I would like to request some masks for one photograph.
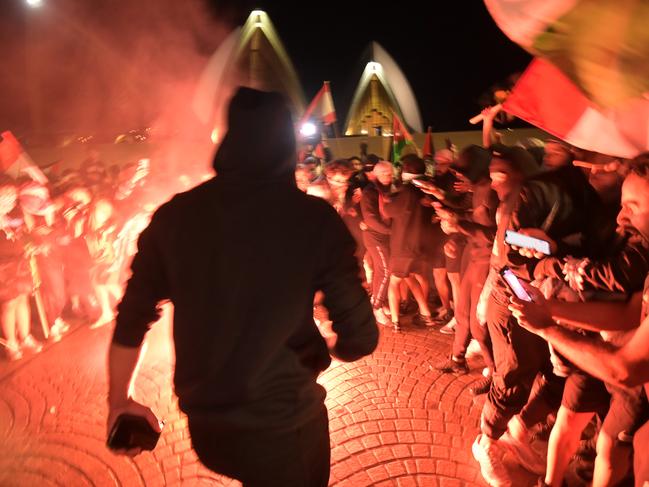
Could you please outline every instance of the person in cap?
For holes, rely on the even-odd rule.
[[[109,429],[123,412],[144,417],[158,430],[158,420],[149,408],[135,401],[128,392],[145,334],[159,316],[157,305],[168,298],[174,304],[175,388],[181,410],[187,415],[192,444],[200,460],[211,470],[242,481],[245,486],[327,486],[329,477],[329,440],[324,388],[316,383],[317,375],[330,365],[330,353],[341,361],[352,361],[371,353],[377,345],[378,331],[367,294],[361,285],[353,238],[336,212],[326,201],[306,195],[295,186],[295,136],[290,112],[282,95],[241,87],[230,102],[227,133],[213,160],[218,176],[160,206],[140,237],[127,288],[120,304],[109,354]],[[321,289],[335,335],[324,341],[313,321],[314,293]]]

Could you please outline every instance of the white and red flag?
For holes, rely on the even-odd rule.
[[[542,59],[535,59],[521,76],[503,106],[504,110],[579,148],[619,157],[632,158],[642,152],[649,150],[649,99],[642,97],[633,98],[620,105],[610,108],[602,108],[589,99],[572,81],[550,62]]]
[[[11,131],[5,131],[0,134],[0,171],[1,171],[17,179],[20,175],[26,175],[41,184],[47,183],[47,178],[25,151]]]
[[[309,118],[314,117],[322,121],[326,125],[332,124],[337,121],[333,100],[330,89],[329,82],[325,81],[322,87],[310,103],[301,119],[301,124],[307,121]]]

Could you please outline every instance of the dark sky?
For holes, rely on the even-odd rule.
[[[4,0],[0,24],[0,42],[3,46],[3,74],[0,78],[0,129],[29,134],[39,124],[40,131],[63,132],[73,130],[85,132],[118,130],[146,126],[163,113],[172,114],[187,101],[192,80],[227,32],[228,26],[244,20],[251,9],[259,6],[268,12],[296,68],[308,102],[326,80],[330,80],[339,118],[343,120],[361,71],[359,60],[370,41],[378,41],[398,63],[411,84],[418,101],[424,125],[432,125],[436,131],[469,129],[466,120],[480,110],[479,99],[493,84],[505,81],[510,74],[523,70],[531,58],[499,31],[480,0],[446,0],[430,2],[395,2],[391,5],[358,1],[202,0],[43,0],[44,7],[36,12],[27,8],[23,0]],[[33,92],[40,93],[36,112]]]
[[[269,14],[293,61],[301,79],[308,100],[315,94],[325,79],[331,80],[334,100],[343,120],[360,74],[356,69],[362,53],[369,42],[377,41],[391,54],[409,80],[418,101],[424,125],[432,125],[435,130],[462,130],[470,127],[466,120],[480,111],[479,99],[493,84],[505,81],[513,73],[522,71],[531,59],[529,55],[503,35],[491,18],[481,0],[449,0],[422,2],[399,2],[387,3],[357,2],[356,1],[298,2],[290,8],[281,6],[282,2],[272,1],[260,2]]]

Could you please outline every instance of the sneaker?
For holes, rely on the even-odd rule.
[[[381,326],[386,326],[390,324],[390,320],[385,314],[382,308],[375,308],[373,310],[375,318],[378,324],[383,325]]]
[[[11,361],[17,361],[23,358],[23,354],[20,348],[21,347],[17,345],[15,346],[7,346],[6,350],[7,356],[7,358]]]
[[[453,335],[455,332],[456,320],[454,316],[450,321],[449,321],[443,326],[439,329],[439,332],[446,335]]]
[[[492,487],[510,487],[512,483],[502,461],[503,452],[497,443],[491,440],[483,434],[479,434],[471,447],[474,458],[478,461],[483,479]]]
[[[61,339],[62,335],[69,331],[69,325],[64,321],[61,318],[57,318],[54,323],[50,330],[50,334],[55,342]]]
[[[398,333],[402,331],[402,329],[400,324],[398,321],[396,322],[393,321],[392,324],[393,332]]]
[[[447,323],[453,318],[453,314],[451,310],[447,309],[448,308],[440,307],[437,312],[437,316],[435,317],[435,321],[440,322]]]
[[[379,325],[386,326],[390,324],[390,318],[386,317],[384,312],[382,308],[374,308],[374,317]]]
[[[43,348],[43,344],[38,341],[34,339],[33,335],[29,334],[24,340],[22,344],[22,348],[30,351],[34,353],[39,353]]]
[[[485,394],[489,392],[492,382],[491,376],[487,377],[484,377],[480,379],[473,383],[469,390],[472,395],[476,396],[480,395]]]
[[[530,472],[539,475],[545,475],[546,467],[547,460],[544,455],[534,449],[530,443],[520,441],[514,437],[508,431],[499,439],[500,443],[507,447],[513,455],[517,463]]]
[[[431,327],[435,325],[435,323],[432,318],[431,316],[426,316],[419,313],[413,317],[412,322],[413,325],[419,327]]]
[[[465,359],[457,360],[451,356],[447,361],[443,363],[436,367],[437,370],[443,373],[468,374],[469,370]]]

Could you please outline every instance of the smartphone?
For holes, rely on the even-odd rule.
[[[549,242],[513,231],[506,230],[505,241],[508,244],[523,248],[532,249],[544,254],[547,255],[551,254],[550,246]]]
[[[522,285],[521,282],[515,274],[507,266],[500,271],[501,275],[507,284],[510,289],[519,299],[530,302],[532,301],[532,299]]]
[[[140,448],[143,450],[154,450],[160,436],[160,433],[154,429],[144,417],[127,414],[122,414],[117,419],[108,437],[107,446],[114,450],[123,449],[127,450],[135,448]]]

